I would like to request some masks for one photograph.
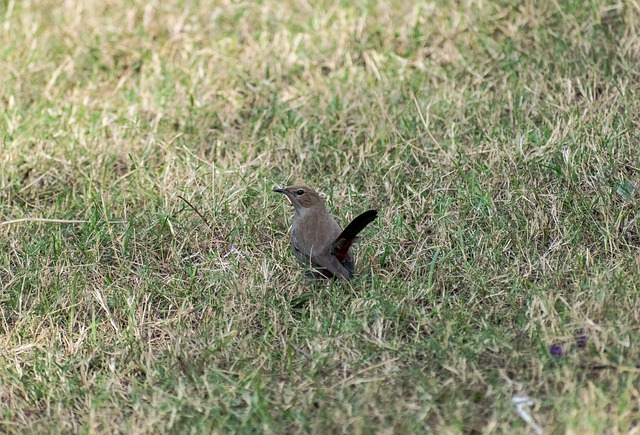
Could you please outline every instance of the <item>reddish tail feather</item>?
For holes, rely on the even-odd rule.
[[[377,218],[377,210],[370,210],[361,214],[352,220],[337,238],[332,245],[332,253],[340,262],[344,262],[347,258],[349,248],[356,240],[358,234],[370,223]]]

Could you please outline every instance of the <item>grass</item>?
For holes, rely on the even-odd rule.
[[[330,2],[273,2],[92,0],[61,2],[0,0],[0,144],[0,222],[28,219],[0,225],[0,431],[7,433],[207,432],[324,433],[531,433],[510,400],[517,394],[533,398],[529,412],[547,433],[637,433],[639,412],[640,231],[638,227],[640,75],[640,10],[634,1]],[[364,232],[357,250],[357,275],[353,281],[309,282],[289,251],[288,226],[293,212],[271,188],[303,181],[322,192],[341,225],[365,209],[378,208],[380,217]],[[29,221],[36,218],[84,221],[80,223]],[[196,205],[210,227],[180,197]]]

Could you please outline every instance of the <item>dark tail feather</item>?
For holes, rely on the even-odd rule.
[[[337,239],[354,239],[361,230],[362,230],[377,217],[377,210],[370,210],[361,214],[352,220],[346,228],[345,228]]]
[[[377,217],[377,210],[369,210],[354,218],[338,237],[332,246],[332,254],[336,256],[342,263],[347,257],[348,250],[355,240],[358,233],[362,230]]]

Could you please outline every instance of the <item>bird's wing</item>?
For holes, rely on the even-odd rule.
[[[332,245],[329,245],[324,252],[305,252],[297,242],[296,238],[292,237],[291,241],[295,256],[301,263],[308,266],[325,268],[334,275],[348,280],[352,275],[331,252]]]
[[[338,259],[335,255],[331,254],[330,250],[326,250],[325,252],[319,255],[312,257],[313,261],[322,267],[326,269],[336,276],[344,279],[348,279],[352,278],[353,274],[347,270],[344,266]]]

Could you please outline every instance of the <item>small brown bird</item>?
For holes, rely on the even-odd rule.
[[[304,265],[310,266],[326,277],[352,278],[355,266],[351,245],[357,240],[358,233],[377,217],[377,210],[369,210],[356,217],[343,231],[331,215],[326,209],[324,202],[317,192],[307,186],[298,185],[274,190],[274,192],[283,193],[288,197],[295,209],[295,214],[291,229],[291,243],[296,259]]]

